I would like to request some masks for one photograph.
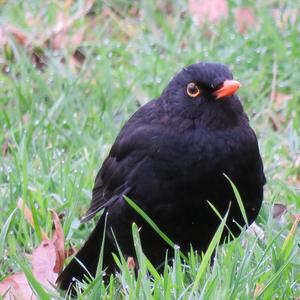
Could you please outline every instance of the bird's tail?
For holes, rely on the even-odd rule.
[[[58,277],[57,282],[60,288],[64,290],[71,290],[73,294],[76,280],[81,281],[84,279],[85,275],[90,275],[95,276],[96,274],[98,262],[100,254],[104,231],[105,231],[105,217],[102,215],[96,226],[88,238],[85,243],[80,249],[76,255]],[[105,239],[104,243],[103,260],[103,266],[108,267],[112,264],[113,260],[111,253],[115,250],[109,239]]]

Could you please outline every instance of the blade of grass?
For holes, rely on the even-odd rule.
[[[126,196],[124,196],[124,198],[127,202],[139,215],[143,217],[146,222],[151,226],[166,243],[173,248],[175,247],[175,243],[170,239],[169,239],[167,235],[163,233],[160,229],[150,217],[134,202],[129,198]],[[187,261],[188,261],[188,258],[181,252],[180,251],[180,256]]]
[[[215,249],[219,243],[225,226],[228,215],[228,210],[225,216],[219,226],[214,236],[211,241],[207,250],[205,253],[204,257],[202,259],[199,270],[196,275],[196,277],[194,281],[194,284],[191,291],[189,299],[192,299],[193,295],[198,287],[199,283],[203,276],[207,267],[208,266],[212,255]]]
[[[8,217],[6,221],[2,227],[2,228],[0,236],[0,257],[3,257],[4,253],[3,254],[4,248],[5,240],[11,224],[14,218],[15,214],[17,210],[17,208],[16,207]]]
[[[263,295],[276,279],[280,276],[290,263],[297,255],[297,252],[293,254],[295,255],[291,255],[281,267],[271,278],[267,283],[260,291],[256,296],[255,300],[256,299],[257,299]]]
[[[246,223],[247,227],[249,227],[248,219],[246,213],[243,202],[240,195],[238,190],[235,185],[228,176],[224,173],[223,174],[225,177],[229,182],[230,183],[235,195],[237,201],[241,212],[245,223]]]

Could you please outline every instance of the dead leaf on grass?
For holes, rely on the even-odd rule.
[[[240,33],[244,34],[249,31],[248,30],[253,28],[256,24],[256,20],[254,16],[254,10],[248,7],[240,7],[242,8],[237,8],[235,11],[235,20],[237,29]]]
[[[278,203],[275,203],[272,208],[272,217],[277,220],[280,224],[283,224],[285,220],[285,218],[284,218],[288,210],[288,209],[287,205]]]
[[[227,0],[189,0],[189,10],[191,14],[196,25],[200,26],[200,27],[210,23],[217,23],[228,16],[228,7]]]
[[[18,201],[17,206],[22,212],[23,213],[26,220],[32,227],[34,230],[34,223],[32,213],[25,203],[24,202],[22,198],[21,197]],[[40,229],[43,241],[44,240],[48,240],[48,236],[47,235],[43,230],[41,227]]]
[[[4,300],[14,299],[23,300],[34,299],[32,300],[37,299],[33,294],[33,293],[24,274],[20,272],[19,272],[12,275],[1,282],[0,283],[0,295],[2,295]]]
[[[64,240],[64,234],[62,226],[60,222],[59,216],[57,214],[53,209],[50,209],[53,219],[55,230],[52,239],[56,252],[56,257],[55,266],[53,272],[57,273],[61,272],[63,267],[65,257]]]
[[[54,232],[51,241],[44,232],[43,237],[44,239],[41,243],[33,252],[31,258],[32,272],[37,281],[45,288],[49,290],[55,291],[54,286],[59,273],[62,269],[65,256],[64,241],[64,236],[62,227],[57,213],[53,210],[51,210],[54,224]],[[0,295],[4,296],[4,299],[18,299],[22,300],[33,299],[37,299],[27,280],[25,275],[21,272],[19,272],[10,276],[1,282],[0,283]],[[27,221],[33,226],[33,220],[31,212],[21,199],[18,201],[18,207],[22,210]]]
[[[292,99],[292,95],[287,94],[280,92],[275,92],[273,99],[274,108],[277,112],[280,111],[286,107],[287,103],[288,102]]]

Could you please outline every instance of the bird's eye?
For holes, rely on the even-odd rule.
[[[200,95],[200,91],[198,87],[195,83],[192,82],[188,84],[187,87],[187,93],[189,96],[194,98]]]

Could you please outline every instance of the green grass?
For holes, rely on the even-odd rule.
[[[229,65],[235,76],[243,85],[239,94],[258,136],[268,182],[265,191],[265,201],[257,221],[265,233],[265,240],[260,240],[245,231],[233,242],[219,247],[213,267],[205,270],[199,256],[191,251],[188,264],[182,263],[179,248],[170,267],[166,266],[162,275],[158,274],[151,264],[143,255],[137,231],[133,228],[141,268],[137,278],[133,277],[123,257],[118,256],[121,272],[112,278],[107,288],[101,282],[101,273],[93,283],[87,284],[82,299],[253,299],[256,285],[263,287],[256,299],[295,299],[300,296],[300,272],[299,229],[293,238],[287,238],[291,225],[289,215],[300,211],[300,93],[299,84],[300,47],[299,30],[300,26],[299,3],[295,1],[229,1],[229,19],[210,26],[211,37],[193,23],[185,1],[170,1],[173,10],[167,15],[162,1],[140,1],[134,5],[142,11],[143,18],[136,18],[128,1],[114,0],[94,4],[94,14],[80,19],[73,24],[69,33],[71,37],[82,28],[87,28],[86,36],[79,45],[86,58],[82,67],[74,68],[71,63],[72,43],[68,43],[60,50],[42,47],[47,59],[47,67],[43,70],[36,69],[27,51],[10,37],[7,47],[0,54],[0,62],[5,65],[0,73],[0,145],[9,144],[8,153],[0,159],[0,222],[2,226],[0,237],[0,280],[15,271],[25,270],[28,278],[40,295],[44,295],[27,267],[15,258],[24,253],[29,253],[39,244],[41,237],[40,226],[50,234],[52,226],[49,208],[54,208],[59,213],[65,212],[64,225],[67,242],[79,246],[93,226],[93,221],[80,226],[79,221],[89,204],[94,178],[119,130],[138,106],[158,96],[170,78],[185,65],[205,60],[222,62]],[[60,11],[59,1],[7,1],[0,4],[0,26],[8,23],[24,30],[30,39],[35,32],[40,32],[54,24]],[[236,31],[233,13],[235,8],[246,5],[252,7],[259,26],[253,27],[244,36]],[[283,223],[273,220],[271,210],[272,202],[293,205]],[[30,227],[19,210],[15,211],[19,197],[34,211],[35,231]],[[271,12],[279,7],[283,13],[299,11],[296,21],[275,22]],[[288,100],[281,102],[271,95],[275,92],[291,96]],[[100,14],[104,7],[113,7],[115,13],[106,17]],[[76,1],[71,8],[71,15],[79,9],[85,1]],[[28,25],[29,12],[33,17],[40,16],[34,25]]]

